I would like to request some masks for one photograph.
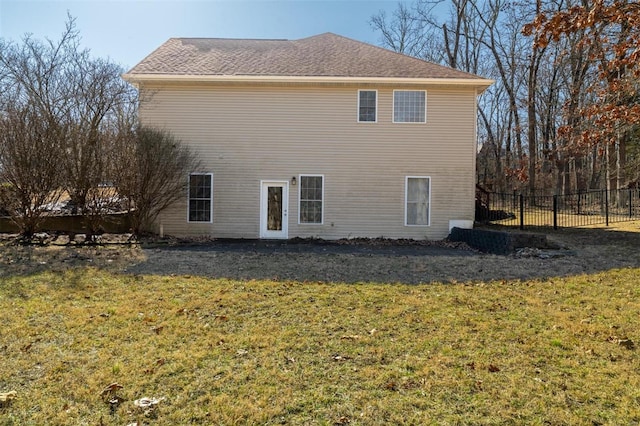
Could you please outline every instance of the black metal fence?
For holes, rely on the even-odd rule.
[[[511,193],[497,193],[482,191],[478,191],[476,198],[476,220],[497,223],[510,226],[517,226],[522,229],[532,226],[548,226],[556,229],[560,227],[577,227],[600,224],[607,224],[640,219],[640,189],[621,189],[619,190],[600,190],[564,195],[539,195],[531,196],[515,192]]]

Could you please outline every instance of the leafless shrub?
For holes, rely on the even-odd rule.
[[[37,231],[48,205],[57,202],[60,196],[60,175],[58,167],[59,153],[59,139],[55,138],[56,129],[41,117],[36,109],[25,106],[4,110],[0,123],[0,174],[3,184],[3,189],[0,193],[0,201],[9,215],[18,226],[22,234],[28,237]]]
[[[166,130],[144,127],[140,127],[126,135],[122,133],[118,139],[118,152],[124,156],[122,161],[118,164],[116,187],[119,194],[129,200],[130,219],[133,233],[138,234],[144,231],[149,231],[151,225],[161,211],[168,207],[184,195],[186,190],[188,172],[198,169],[199,163],[194,153]]]
[[[44,44],[27,36],[21,45],[0,42],[0,181],[3,185],[2,200],[5,209],[25,236],[30,236],[36,231],[49,205],[56,202],[60,195],[61,178],[59,165],[62,153],[61,148],[67,135],[67,123],[58,117],[65,114],[68,104],[66,80],[60,75],[65,59],[65,45],[69,40],[70,33],[66,32],[58,44],[51,42]]]

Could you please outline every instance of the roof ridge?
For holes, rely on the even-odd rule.
[[[403,58],[407,58],[419,61],[423,63],[439,67],[446,69],[452,69],[457,71],[461,73],[465,73],[471,77],[479,77],[479,76],[471,72],[466,71],[456,68],[430,61],[407,54],[399,52],[380,46],[358,40],[338,34],[328,32],[307,38],[312,38],[321,36],[326,35],[332,35],[349,41],[366,45],[382,51],[387,53],[391,53],[399,56]]]
[[[214,37],[172,37],[167,41],[174,40],[209,40],[232,41],[297,41],[295,40],[274,38],[272,39],[270,38],[236,38]]]

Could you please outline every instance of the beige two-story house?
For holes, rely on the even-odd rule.
[[[472,227],[474,215],[477,98],[493,81],[329,33],[299,40],[200,39],[174,38],[166,42],[123,76],[141,90],[140,121],[145,125],[167,129],[198,152],[203,168],[185,176],[189,187],[182,200],[159,216],[157,228],[171,235],[209,235],[222,238],[275,238],[314,237],[328,239],[367,237],[443,239],[452,226]]]

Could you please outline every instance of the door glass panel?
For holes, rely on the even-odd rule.
[[[407,178],[407,225],[429,225],[429,178]]]
[[[267,208],[268,212],[267,225],[267,230],[272,231],[282,231],[282,199],[283,187],[268,187]]]

